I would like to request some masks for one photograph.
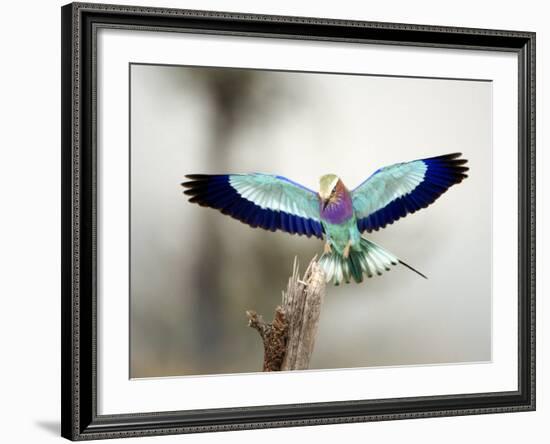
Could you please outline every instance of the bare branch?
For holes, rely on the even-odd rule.
[[[272,323],[268,324],[253,310],[247,311],[249,326],[257,330],[262,338],[264,345],[264,356],[263,371],[296,370],[308,369],[315,342],[323,299],[326,291],[325,276],[316,259],[312,260],[302,278],[299,275],[299,267],[296,257],[293,266],[293,272],[288,282],[287,289],[282,296],[282,305],[276,308]]]

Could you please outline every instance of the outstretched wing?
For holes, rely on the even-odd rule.
[[[468,161],[460,157],[462,153],[454,153],[435,157],[396,164],[379,169],[352,192],[352,199],[360,232],[376,230],[422,208],[426,208],[453,185],[459,183],[466,177],[467,167],[463,166]]]
[[[323,230],[320,222],[319,205],[317,194],[313,191],[284,177],[257,173],[252,174],[206,175],[186,175],[188,181],[181,184],[186,188],[184,193],[190,197],[189,201],[204,206],[214,208],[253,227],[259,227],[272,231],[281,230],[289,233],[323,238]]]

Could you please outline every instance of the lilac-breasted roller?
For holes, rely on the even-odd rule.
[[[318,193],[284,177],[260,173],[211,175],[191,174],[185,177],[190,180],[182,183],[190,202],[216,209],[251,226],[273,231],[279,230],[294,234],[317,237],[325,240],[324,252],[319,262],[325,271],[327,282],[331,280],[337,285],[343,282],[349,283],[351,278],[360,283],[365,275],[370,278],[399,263],[424,276],[389,252],[378,245],[364,238],[361,234],[383,228],[401,218],[431,204],[453,185],[461,182],[467,175],[466,159],[461,158],[461,152],[396,164],[379,169],[356,188],[350,192],[336,174],[326,174],[321,177]]]

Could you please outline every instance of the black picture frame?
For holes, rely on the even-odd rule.
[[[74,3],[62,7],[61,60],[62,144],[62,329],[62,437],[77,440],[293,426],[522,411],[535,410],[535,33],[529,32],[461,28],[314,18],[259,15],[96,4]],[[518,346],[519,378],[517,391],[321,403],[108,415],[97,415],[96,342],[96,220],[95,71],[95,40],[98,27],[208,33],[330,41],[369,43],[512,52],[517,55],[519,68],[518,211],[519,216],[518,321]]]

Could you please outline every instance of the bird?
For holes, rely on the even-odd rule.
[[[189,202],[218,210],[254,228],[258,227],[273,232],[279,230],[287,233],[319,238],[325,242],[319,263],[325,274],[326,281],[338,285],[354,281],[360,284],[365,276],[369,278],[390,270],[392,266],[400,264],[427,279],[425,275],[400,259],[392,253],[365,237],[365,233],[382,229],[404,217],[430,205],[451,187],[467,178],[467,159],[463,158],[460,152],[393,164],[380,168],[350,192],[339,176],[331,173],[320,176],[318,193],[283,176],[261,173],[227,174],[187,174],[182,185]]]

